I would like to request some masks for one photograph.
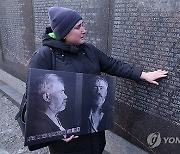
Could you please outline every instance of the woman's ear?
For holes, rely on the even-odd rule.
[[[43,96],[43,100],[47,102],[50,102],[50,94],[48,93],[44,93]]]

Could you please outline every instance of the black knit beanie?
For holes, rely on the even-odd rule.
[[[82,19],[82,17],[74,10],[66,8],[55,6],[48,9],[48,11],[49,19],[51,27],[56,36],[58,40],[62,40],[70,31],[76,24],[78,21]]]

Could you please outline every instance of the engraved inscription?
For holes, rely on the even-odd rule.
[[[23,65],[26,66],[28,62],[29,56],[33,49],[33,39],[34,35],[32,30],[33,22],[32,17],[32,13],[31,9],[32,7],[28,1],[14,0],[8,0],[4,1],[1,1],[0,9],[1,19],[1,24],[0,28],[2,45],[2,54],[3,58],[12,62],[18,63]],[[24,12],[25,8],[26,6],[26,12]],[[28,25],[29,27],[26,26]]]
[[[179,71],[180,65],[180,51],[179,43],[180,35],[180,31],[179,27],[180,23],[180,16],[176,1],[172,1],[172,4],[168,4],[164,1],[152,1],[142,0],[141,2],[137,0],[133,1],[127,0],[115,0],[114,17],[113,27],[112,48],[112,55],[113,57],[122,59],[137,66],[141,66],[146,71],[152,71],[159,68],[165,69],[169,71],[169,75],[167,79],[159,81],[161,86],[156,86],[145,83],[144,82],[137,85],[134,83],[133,85],[129,83],[129,80],[122,79],[118,79],[117,83],[117,87],[116,97],[117,101],[133,107],[137,109],[145,112],[149,114],[166,120],[179,126],[180,126],[180,93],[177,91],[180,91],[180,75]],[[166,9],[164,8],[169,5]],[[133,89],[134,91],[130,90]]]

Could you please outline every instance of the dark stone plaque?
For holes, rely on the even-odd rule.
[[[180,137],[179,133],[180,125],[180,60],[180,48],[179,44],[180,36],[180,26],[179,1],[175,0],[169,1],[161,0],[155,1],[141,0],[143,1],[135,0],[116,0],[114,7],[114,21],[112,43],[112,56],[134,64],[143,67],[144,71],[152,71],[158,69],[164,69],[169,71],[168,78],[159,80],[160,85],[156,86],[143,82],[136,83],[125,79],[118,79],[117,86],[116,100],[117,100],[117,113],[115,122],[116,124],[114,131],[137,145],[138,145],[151,153],[180,153],[179,147],[180,145]],[[161,136],[161,144],[155,147],[150,147],[150,144],[147,140],[149,135],[157,131]],[[154,135],[158,138],[158,134]],[[158,144],[156,143],[150,143],[153,144]]]
[[[0,32],[0,65],[2,65],[2,45],[1,34],[1,30]],[[1,17],[0,19],[1,21]]]
[[[34,42],[33,21],[32,6],[31,1],[15,0],[7,0],[5,1],[1,1],[0,9],[1,19],[1,25],[0,29],[1,33],[2,48],[3,66],[2,68],[13,75],[23,80],[25,79],[25,72],[26,66],[30,57],[30,56],[34,50]]]
[[[37,0],[33,0],[34,21],[35,37],[35,41],[36,49],[40,48],[41,46],[42,40],[42,36],[45,31],[45,27],[49,26],[48,13],[48,8],[55,5],[58,5],[58,0],[49,1]]]
[[[38,0],[34,0],[33,4],[34,4],[35,25],[35,32],[37,49],[41,46],[42,36],[45,30],[45,26],[49,26],[48,15],[48,8],[52,6],[57,6],[70,8],[75,10],[79,13],[80,13],[83,19],[85,28],[87,29],[86,41],[92,43],[104,51],[107,52],[108,47],[107,45],[108,39],[109,15],[110,17],[109,10],[109,0],[100,0],[102,1],[95,0],[87,1],[81,0],[75,1],[69,0],[63,1],[59,0],[48,1]]]

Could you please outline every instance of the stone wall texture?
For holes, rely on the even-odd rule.
[[[86,0],[45,0],[30,0],[26,1],[20,0],[7,0],[5,1],[0,1],[0,68],[23,81],[26,81],[27,66],[32,53],[41,46],[41,38],[46,26],[49,25],[47,13],[47,9],[52,6],[56,5],[64,7],[68,7],[76,10],[80,13],[84,20],[84,25],[87,31],[86,41],[91,43],[107,54],[117,59],[122,60],[138,67],[142,67],[146,71],[151,71],[159,69],[164,69],[169,71],[168,78],[159,80],[160,85],[156,86],[142,81],[136,82],[127,79],[117,78],[116,91],[116,102],[114,128],[112,131],[149,152],[152,153],[180,153],[179,145],[180,139],[179,131],[180,127],[180,1],[178,0]],[[159,146],[153,139],[147,142],[148,136],[153,133],[155,133],[153,137],[159,140],[158,132],[162,140]]]

